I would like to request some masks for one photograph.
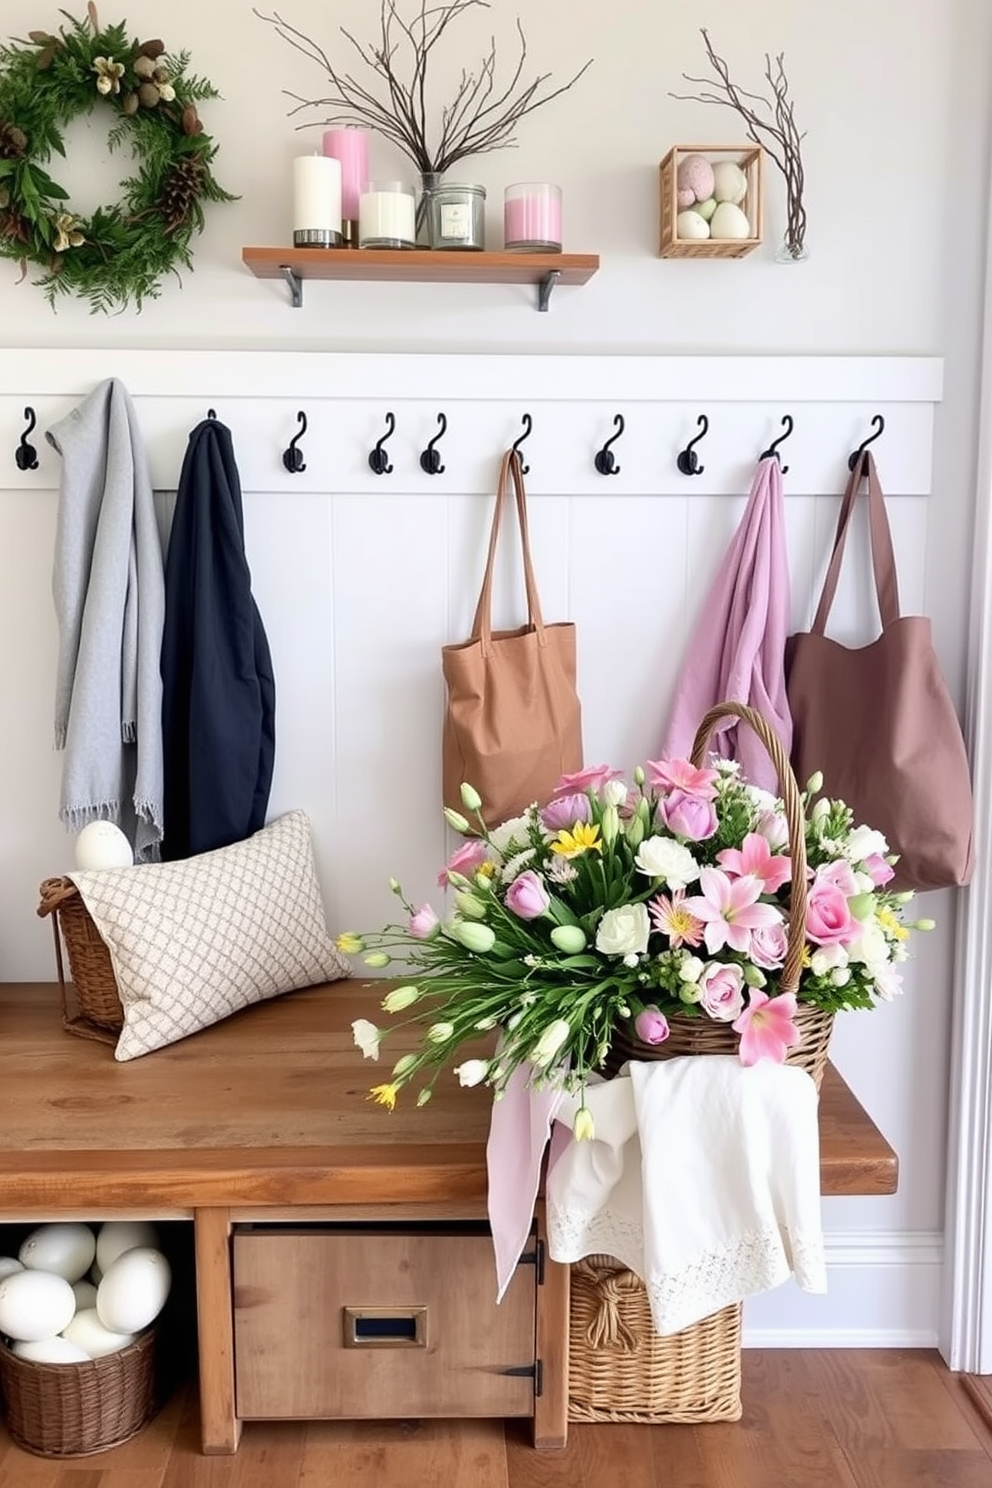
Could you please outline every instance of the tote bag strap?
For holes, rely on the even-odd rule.
[[[471,639],[481,639],[483,655],[488,655],[492,644],[491,602],[494,565],[502,517],[507,495],[508,478],[512,476],[515,494],[522,550],[528,610],[528,624],[535,630],[540,646],[546,645],[546,638],[531,557],[525,492],[519,453],[511,449],[504,454],[502,459],[490,536],[486,569],[471,632]]]
[[[816,614],[811,628],[813,633],[823,634],[836,590],[849,527],[862,480],[867,474],[871,554],[879,612],[883,629],[893,624],[900,616],[898,586],[891,535],[884,499],[872,454],[866,450],[850,475],[840,511],[833,549]]]

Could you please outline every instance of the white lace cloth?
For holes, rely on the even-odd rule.
[[[792,1274],[804,1291],[827,1291],[820,1212],[817,1091],[804,1070],[762,1062],[747,1069],[734,1057],[708,1056],[629,1064],[626,1076],[588,1086],[586,1103],[595,1118],[594,1140],[569,1143],[547,1176],[548,1248],[554,1260],[568,1263],[599,1252],[612,1255],[643,1280],[657,1332],[672,1334],[729,1304],[779,1285]],[[578,1100],[566,1095],[556,1115],[571,1123]]]

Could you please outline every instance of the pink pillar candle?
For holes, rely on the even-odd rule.
[[[560,251],[562,247],[562,209],[560,188],[550,183],[517,183],[506,188],[504,194],[504,245],[507,250],[526,251]]]
[[[337,159],[341,163],[342,181],[342,217],[347,220],[357,220],[359,216],[359,205],[361,193],[368,184],[368,131],[350,126],[326,131],[323,135],[323,156]]]

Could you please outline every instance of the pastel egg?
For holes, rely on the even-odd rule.
[[[151,1223],[143,1221],[108,1221],[101,1226],[96,1239],[96,1266],[99,1270],[100,1275],[93,1275],[93,1280],[98,1283],[116,1259],[127,1250],[139,1247],[158,1247],[158,1233]]]
[[[126,1347],[134,1341],[133,1335],[108,1329],[102,1322],[95,1308],[78,1311],[62,1329],[62,1336],[78,1346],[90,1358],[98,1358]]]
[[[692,190],[695,200],[703,200],[714,194],[714,169],[710,161],[700,154],[691,154],[683,157],[679,162],[676,177],[677,190]]]
[[[24,1269],[22,1262],[14,1257],[4,1256],[0,1256],[0,1279],[7,1276]]]
[[[16,1341],[35,1341],[49,1338],[62,1331],[71,1319],[75,1310],[75,1298],[68,1280],[54,1274],[26,1268],[0,1279],[0,1332]]]
[[[124,833],[114,823],[102,820],[89,823],[80,832],[75,845],[75,864],[77,869],[87,871],[133,866],[134,859],[132,847]]]
[[[695,204],[694,210],[702,216],[705,220],[709,221],[712,217],[717,209],[718,203],[715,197],[710,197]]]
[[[83,1223],[55,1222],[39,1226],[27,1236],[19,1249],[19,1259],[26,1268],[54,1273],[72,1283],[85,1275],[93,1261],[96,1249],[96,1239],[90,1227]]]
[[[18,1341],[13,1344],[12,1351],[17,1357],[34,1362],[60,1364],[67,1363],[88,1362],[91,1356],[76,1344],[58,1334],[51,1338],[35,1341]]]
[[[713,168],[714,185],[710,193],[720,202],[729,202],[736,205],[743,201],[747,190],[747,178],[743,170],[733,161],[720,161]]]
[[[90,1280],[82,1279],[72,1283],[73,1292],[76,1299],[76,1310],[78,1311],[96,1307],[97,1285]]]
[[[106,1327],[116,1332],[136,1334],[149,1325],[161,1310],[168,1296],[171,1283],[171,1269],[164,1255],[152,1248],[143,1247],[124,1252],[106,1271],[98,1287],[96,1307],[100,1319]]]
[[[677,192],[677,205],[680,211],[692,206],[696,200],[694,192],[690,189],[679,189]]]
[[[676,234],[679,239],[705,239],[710,237],[710,226],[700,214],[692,208],[679,214],[676,220]]]
[[[750,226],[747,218],[740,208],[729,202],[721,202],[717,207],[709,225],[711,236],[715,239],[747,239],[750,235]]]

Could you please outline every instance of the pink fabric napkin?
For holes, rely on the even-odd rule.
[[[707,710],[721,701],[736,701],[760,712],[779,738],[787,755],[791,751],[792,723],[786,692],[784,657],[791,601],[781,469],[775,456],[759,461],[744,514],[705,600],[682,667],[664,747],[666,756],[688,756],[699,723]],[[711,751],[740,762],[744,775],[753,784],[779,794],[776,770],[759,739],[747,725],[731,719],[713,731]]]
[[[493,1239],[497,1276],[497,1302],[502,1299],[530,1233],[535,1203],[540,1182],[542,1160],[556,1110],[562,1098],[561,1091],[546,1088],[534,1089],[529,1083],[530,1067],[521,1064],[513,1072],[501,1099],[493,1103],[487,1150],[488,1180],[488,1210]]]

